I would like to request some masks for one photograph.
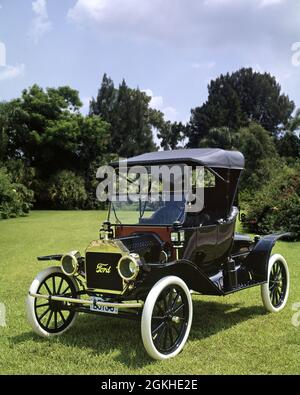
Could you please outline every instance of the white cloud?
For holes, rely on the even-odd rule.
[[[36,43],[48,32],[52,29],[52,24],[48,17],[47,7],[47,3],[46,0],[36,0],[32,2],[32,9],[35,14],[35,16],[33,20],[32,21],[29,33],[30,38]]]
[[[164,114],[167,120],[174,122],[179,120],[179,114],[177,110],[173,107],[169,106],[163,108],[162,111]]]
[[[269,25],[275,26],[277,22],[268,12],[271,5],[283,6],[286,0],[189,0],[187,5],[187,1],[181,0],[76,0],[73,7],[68,10],[68,19],[80,25],[97,27],[103,34],[107,31],[109,35],[120,35],[127,38],[133,36],[137,41],[145,38],[158,41],[172,41],[176,46],[188,44],[193,47],[201,44],[219,46],[233,39],[237,40],[248,39],[251,35],[254,42],[253,33],[254,24],[258,25],[255,31],[270,34]],[[290,0],[294,3],[289,8],[289,13],[293,13],[292,8],[297,6],[298,0]],[[281,7],[272,7],[273,13]],[[293,20],[289,29],[295,29]],[[283,17],[279,10],[280,15],[275,17]],[[288,7],[284,7],[285,14]]]
[[[20,76],[24,74],[25,66],[24,64],[19,64],[21,65],[14,66],[10,66],[0,67],[0,81],[11,80]]]
[[[152,90],[150,89],[146,89],[142,91],[145,92],[150,98],[151,96],[150,107],[152,108],[160,111],[164,114],[166,119],[171,121],[173,122],[178,121],[179,115],[178,111],[173,107],[171,106],[167,106],[164,104],[164,100],[162,96],[155,96]]]
[[[83,115],[87,115],[89,114],[90,104],[90,103],[92,99],[92,97],[85,97],[81,98],[81,101],[83,105],[80,110]]]
[[[129,17],[128,22],[145,17],[151,13],[153,8],[155,8],[155,3],[158,3],[157,0],[152,1],[146,0],[126,0],[126,2],[123,0],[77,0],[75,5],[68,13],[68,17],[72,19],[80,22],[87,18],[93,19],[99,22],[104,22],[107,20],[121,20],[125,16]]]
[[[154,109],[161,110],[164,104],[163,103],[163,97],[161,96],[154,96],[154,94],[152,90],[150,89],[146,89],[142,91],[148,95],[151,99],[150,103],[150,107]]]

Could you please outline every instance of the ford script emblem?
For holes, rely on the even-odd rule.
[[[98,274],[110,274],[111,272],[111,266],[107,264],[100,263],[97,265],[96,272]]]

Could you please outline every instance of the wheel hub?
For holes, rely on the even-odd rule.
[[[176,324],[180,324],[180,317],[176,316],[173,316],[171,320],[172,320],[172,322]]]

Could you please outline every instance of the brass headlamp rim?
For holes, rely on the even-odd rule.
[[[61,259],[61,268],[64,274],[70,277],[71,277],[77,274],[79,270],[79,265],[78,258],[80,255],[79,251],[71,251],[71,252],[64,254]],[[65,269],[63,264],[64,258],[71,258],[72,262],[73,270],[72,272],[67,272]]]
[[[140,271],[141,264],[139,255],[137,254],[130,254],[128,255],[124,255],[119,261],[117,267],[118,272],[121,278],[126,281],[134,281],[137,277]],[[127,261],[125,260],[129,260],[134,263],[135,267],[135,270],[131,277],[126,277],[122,274],[121,270],[121,266],[124,261]]]

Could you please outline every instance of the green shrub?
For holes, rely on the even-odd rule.
[[[300,168],[290,168],[285,166],[281,169],[277,169],[277,175],[273,177],[271,181],[267,184],[251,198],[248,197],[248,201],[246,204],[247,215],[249,219],[256,219],[257,223],[255,226],[257,231],[263,234],[288,231],[294,233],[299,239],[300,235]]]
[[[87,192],[86,194],[84,179],[81,177],[76,175],[71,171],[65,170],[58,173],[51,178],[49,185],[47,189],[47,193],[50,207],[54,209],[61,209],[65,210],[78,209],[82,209],[87,199]]]
[[[13,183],[11,175],[8,173],[6,168],[2,167],[0,169],[0,215],[2,219],[12,218],[20,216],[28,213],[32,205],[33,199],[33,192],[27,188],[23,184],[17,183]]]

